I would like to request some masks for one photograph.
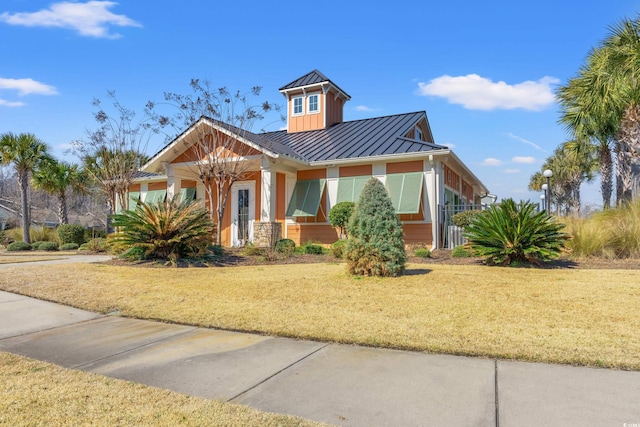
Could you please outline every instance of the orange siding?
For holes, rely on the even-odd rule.
[[[386,168],[386,173],[389,174],[397,173],[414,172],[422,172],[424,167],[422,159],[415,161],[401,162],[391,163],[387,163]]]
[[[295,241],[296,245],[300,245],[310,241],[325,244],[331,244],[339,239],[336,229],[327,224],[310,225],[299,224],[289,225],[287,229],[287,237]]]
[[[196,188],[196,181],[190,180],[181,180],[181,188]]]
[[[128,189],[129,192],[135,192],[140,191],[140,184],[133,184],[129,186]]]
[[[326,126],[328,127],[336,123],[341,123],[343,120],[343,105],[344,101],[342,98],[334,99],[335,95],[333,91],[330,91],[326,97]]]
[[[433,242],[432,231],[432,223],[425,223],[423,224],[403,224],[403,228],[405,235],[405,244],[423,244],[427,246],[431,246]]]
[[[444,165],[445,185],[446,185],[457,191],[459,191],[460,187],[460,176],[456,173],[450,168],[446,165]]]
[[[167,182],[154,182],[148,184],[148,189],[149,191],[160,190],[166,190],[167,188]]]
[[[297,173],[297,180],[304,180],[319,179],[326,178],[326,169],[322,168],[324,169],[319,169],[299,171]]]
[[[348,177],[361,176],[372,175],[372,165],[362,165],[358,166],[340,167],[339,170],[339,177]]]
[[[470,184],[463,180],[462,181],[462,195],[467,199],[468,203],[472,203],[474,201],[473,198],[473,188]]]
[[[286,176],[281,173],[276,173],[276,198],[275,221],[283,223],[285,219],[286,207],[287,203],[286,184]]]

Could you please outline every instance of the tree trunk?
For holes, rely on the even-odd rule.
[[[603,200],[603,208],[608,210],[611,206],[612,187],[613,185],[613,162],[610,149],[607,144],[605,144],[600,146],[599,153],[599,163],[601,178],[601,192]]]
[[[23,241],[30,244],[30,216],[28,195],[29,185],[28,187],[29,180],[29,176],[27,171],[18,171],[18,180],[21,193],[22,219]]]
[[[59,224],[68,224],[68,219],[67,206],[66,195],[64,191],[62,191],[58,196],[58,216]]]

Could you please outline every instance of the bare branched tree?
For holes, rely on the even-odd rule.
[[[109,90],[108,95],[114,111],[113,115],[107,113],[99,99],[94,99],[93,106],[97,108],[94,117],[100,126],[95,130],[88,131],[88,139],[72,142],[72,152],[81,159],[87,174],[95,183],[101,187],[107,202],[107,210],[109,215],[115,212],[118,205],[125,209],[129,206],[126,195],[136,172],[147,159],[145,154],[149,140],[155,132],[149,117],[145,115],[140,121],[135,121],[135,112],[125,107],[117,100],[115,92]]]
[[[165,132],[171,140],[180,132],[189,129],[183,137],[183,147],[187,147],[185,154],[185,160],[204,187],[212,221],[216,223],[216,244],[221,245],[222,223],[233,183],[245,179],[248,171],[253,165],[251,161],[260,154],[250,145],[258,136],[250,131],[256,123],[264,118],[267,112],[280,110],[279,106],[265,101],[252,103],[252,99],[260,97],[261,88],[256,86],[246,94],[239,92],[232,93],[225,87],[213,89],[208,81],[193,79],[190,85],[194,93],[186,95],[174,93],[165,93],[165,102],[177,108],[175,115],[163,115],[155,112],[153,103],[148,104],[149,109],[159,127],[172,129],[173,133]]]

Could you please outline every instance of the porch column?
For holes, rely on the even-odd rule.
[[[271,164],[270,160],[266,156],[262,158],[261,167],[261,209],[260,222],[271,222],[275,221],[275,209],[276,187],[276,173]]]
[[[162,162],[167,178],[167,200],[172,200],[174,195],[180,192],[180,181],[176,182],[174,167],[170,163]]]

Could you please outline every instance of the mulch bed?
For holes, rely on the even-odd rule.
[[[243,254],[241,249],[235,248],[228,248],[224,261],[216,263],[188,262],[180,262],[176,267],[204,267],[215,266],[222,267],[289,264],[338,263],[345,261],[337,259],[330,254],[317,255],[307,254],[295,254],[289,257],[275,254],[255,255],[248,256]],[[640,269],[640,259],[625,259],[613,260],[601,258],[571,259],[567,257],[560,258],[538,267],[525,265],[516,268],[578,269]],[[481,258],[473,257],[451,257],[451,250],[434,250],[430,258],[424,258],[411,256],[411,251],[408,251],[408,262],[415,264],[477,265],[484,265]],[[105,262],[106,264],[148,267],[162,267],[169,264],[156,261],[131,262],[116,258]]]

